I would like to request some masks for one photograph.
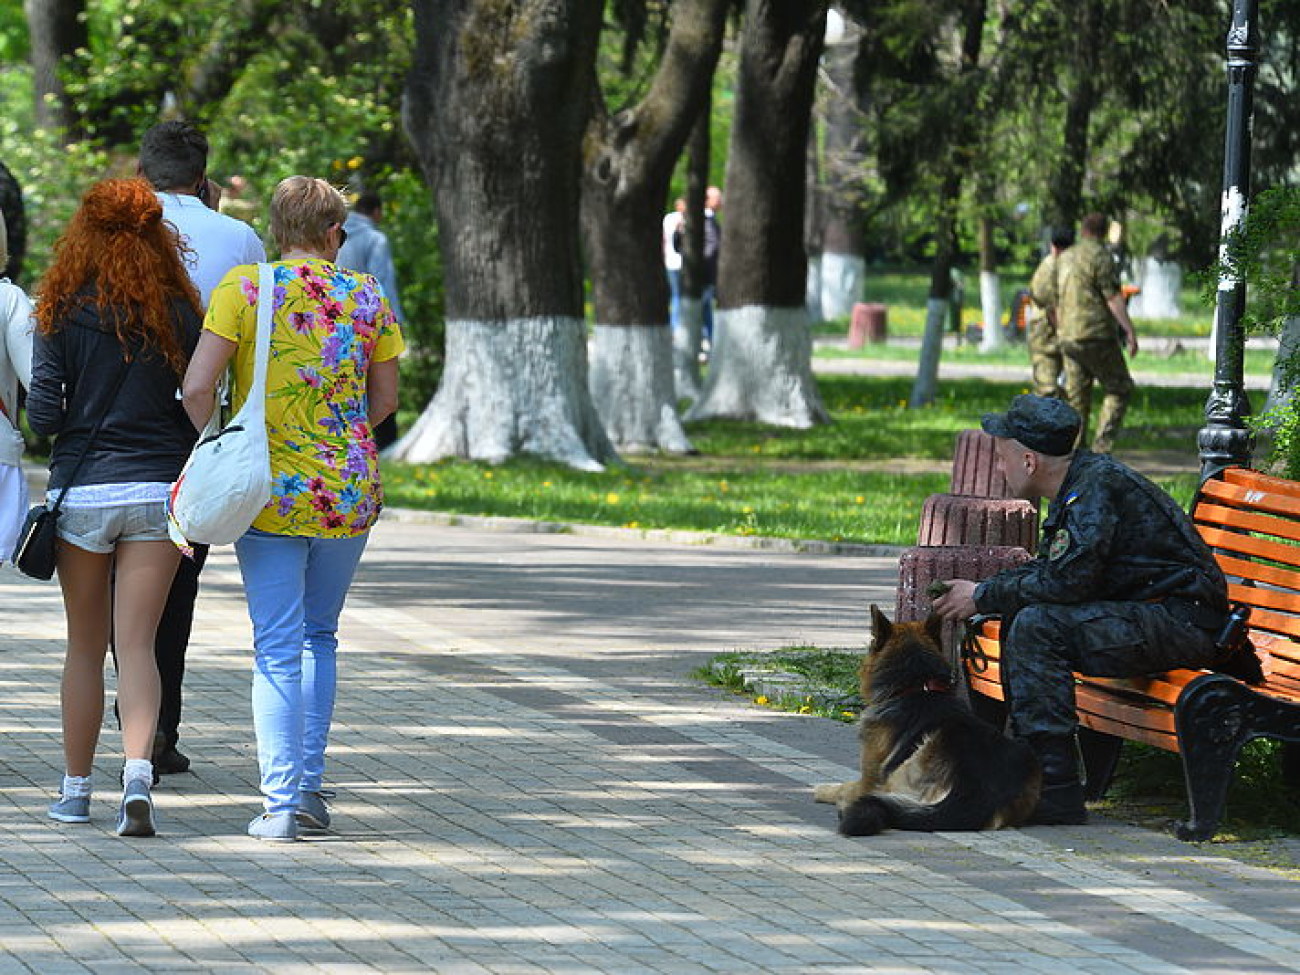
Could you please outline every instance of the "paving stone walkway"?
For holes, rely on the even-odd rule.
[[[205,575],[191,660],[182,748],[195,758],[194,774],[169,777],[156,793],[163,827],[156,840],[124,840],[112,835],[119,736],[105,729],[91,825],[57,825],[44,817],[60,771],[58,693],[63,624],[57,587],[0,570],[0,972],[300,972],[577,973],[812,972],[1259,973],[1300,971],[1300,880],[1144,829],[1101,821],[1087,827],[846,840],[833,833],[833,810],[810,801],[811,784],[849,777],[857,751],[850,726],[763,710],[693,682],[688,674],[718,650],[803,644],[860,646],[870,601],[892,606],[898,559],[890,554],[805,553],[648,540],[624,533],[542,534],[429,524],[417,518],[378,525],[344,618],[340,693],[329,775],[337,828],[294,845],[261,845],[242,833],[256,807],[256,769],[248,702],[249,630],[231,550],[215,551]]]

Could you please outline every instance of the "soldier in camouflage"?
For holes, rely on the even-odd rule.
[[[1049,253],[1042,260],[1032,276],[1029,289],[1032,303],[1027,329],[1033,387],[1036,395],[1059,398],[1065,394],[1059,382],[1064,365],[1057,332],[1057,265],[1060,254],[1075,243],[1073,228],[1059,227],[1052,230]]]
[[[948,592],[934,601],[934,611],[946,620],[964,620],[977,613],[1002,616],[1002,678],[1014,735],[1028,741],[1043,765],[1043,792],[1032,823],[1075,824],[1087,821],[1075,742],[1076,720],[1072,671],[1103,677],[1130,677],[1182,667],[1207,667],[1217,658],[1216,640],[1229,612],[1226,579],[1187,515],[1166,493],[1135,471],[1105,455],[1073,447],[1081,422],[1075,410],[1061,400],[1022,394],[1005,414],[985,414],[982,429],[994,436],[999,466],[1015,496],[1050,501],[1036,559],[977,583],[951,579]]]
[[[1119,342],[1121,334],[1130,356],[1136,356],[1139,344],[1122,293],[1116,264],[1102,242],[1107,222],[1101,214],[1093,213],[1084,218],[1080,241],[1062,254],[1057,265],[1057,316],[1060,345],[1064,357],[1066,398],[1083,419],[1078,440],[1081,447],[1086,435],[1094,381],[1102,385],[1105,395],[1092,448],[1097,453],[1109,453],[1123,420],[1134,385]]]

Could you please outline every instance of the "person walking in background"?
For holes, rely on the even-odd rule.
[[[0,276],[0,564],[9,559],[14,549],[29,506],[27,484],[22,468],[22,457],[26,446],[18,428],[19,386],[30,388],[31,378],[33,311],[32,304],[22,289]],[[4,218],[0,213],[0,275],[8,264],[7,228]]]
[[[382,201],[378,194],[367,190],[358,197],[344,224],[346,240],[340,249],[335,262],[338,266],[370,274],[377,279],[399,324],[405,320],[400,300],[398,282],[388,237],[379,227],[383,219]],[[374,431],[376,444],[381,451],[396,441],[399,436],[395,412],[377,425]]]
[[[661,244],[664,264],[670,291],[670,301],[669,310],[671,327],[675,330],[681,325],[681,280],[683,263],[682,246],[686,200],[679,196],[674,203],[674,209],[664,216],[662,222]]]
[[[374,276],[341,268],[334,261],[345,238],[346,202],[326,180],[293,175],[278,184],[271,203],[270,228],[283,256],[273,264],[275,288],[266,410],[273,484],[273,498],[236,546],[254,637],[253,710],[264,812],[249,823],[248,834],[262,840],[293,841],[301,828],[328,828],[331,818],[321,792],[336,685],[337,625],[346,595],[383,498],[373,427],[396,409],[402,335],[395,316]],[[183,387],[185,409],[196,424],[211,415],[217,380],[233,357],[236,409],[252,382],[258,296],[258,267],[233,268],[217,289]]]
[[[185,264],[205,310],[213,289],[231,267],[265,260],[265,250],[259,236],[246,224],[216,211],[219,193],[207,175],[208,142],[203,134],[187,121],[167,121],[151,127],[142,137],[138,169],[154,188],[163,207],[163,216],[179,231]],[[185,558],[177,571],[157,633],[155,651],[162,689],[158,730],[152,756],[156,774],[183,773],[191,767],[189,758],[178,750],[186,653],[191,633],[200,574],[208,553],[208,546],[195,545],[193,558]]]
[[[125,757],[117,833],[128,836],[152,836],[156,830],[151,796],[153,743],[159,712],[159,677],[154,657],[155,634],[180,557],[166,530],[165,498],[198,437],[175,394],[201,327],[200,298],[181,261],[176,231],[163,218],[163,205],[143,180],[106,180],[91,187],[55,248],[53,261],[40,284],[28,416],[33,431],[55,436],[50,460],[49,501],[63,494],[56,565],[67,617],[67,648],[61,687],[65,773],[59,798],[48,808],[51,819],[76,824],[90,821],[91,772],[104,710],[104,665],[111,634],[116,647],[118,704]]]
[[[1123,297],[1116,264],[1102,241],[1108,225],[1105,216],[1093,212],[1082,221],[1081,240],[1061,254],[1057,263],[1057,316],[1060,345],[1064,360],[1066,398],[1082,418],[1078,443],[1081,447],[1086,440],[1094,381],[1102,386],[1105,395],[1091,449],[1098,453],[1109,453],[1125,416],[1134,386],[1120,343],[1121,336],[1130,356],[1136,356],[1138,348],[1137,336]]]
[[[1031,362],[1031,372],[1034,391],[1039,396],[1061,398],[1064,394],[1061,382],[1063,363],[1057,328],[1057,267],[1060,254],[1075,243],[1075,234],[1071,227],[1057,227],[1052,229],[1049,250],[1034,272],[1030,284],[1031,311],[1027,331],[1027,341]]]
[[[704,223],[704,244],[703,251],[705,271],[705,281],[702,296],[703,320],[702,334],[705,341],[712,347],[715,304],[719,259],[722,236],[722,229],[716,217],[722,206],[722,192],[717,186],[711,186],[706,189]]]

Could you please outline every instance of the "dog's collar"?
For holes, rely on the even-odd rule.
[[[931,677],[919,684],[905,690],[902,696],[920,693],[939,693],[943,694],[952,693],[953,687],[951,681],[943,678]]]

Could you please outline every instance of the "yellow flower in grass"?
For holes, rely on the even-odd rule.
[[[865,498],[862,494],[855,497],[855,503],[860,505],[865,503]]]
[[[761,705],[766,705],[770,703],[769,698],[765,695],[759,695],[754,699],[756,704]]]
[[[619,503],[620,498],[618,494],[610,491],[605,497],[605,503],[612,505]]]
[[[550,488],[552,486],[552,482],[548,481],[542,481],[542,487],[546,488]]]
[[[494,473],[491,471],[485,471],[483,474],[484,479],[491,479],[494,477]]]

